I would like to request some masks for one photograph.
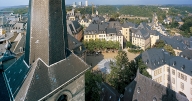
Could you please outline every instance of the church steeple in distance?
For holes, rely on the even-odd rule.
[[[26,63],[29,65],[31,64],[39,58],[45,63],[49,65],[53,64],[66,58],[67,56],[68,41],[67,36],[66,18],[65,1],[66,0],[30,0],[29,7],[29,15],[27,33],[26,40],[25,59]]]

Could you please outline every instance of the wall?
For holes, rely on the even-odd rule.
[[[52,96],[45,101],[57,101],[62,94],[63,94],[67,95],[68,99],[68,101],[85,101],[85,76],[83,75],[81,76],[77,79],[62,89]]]

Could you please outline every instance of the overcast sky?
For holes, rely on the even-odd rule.
[[[102,5],[102,4],[106,5],[107,4],[114,5],[123,4],[121,5],[132,4],[145,4],[143,5],[149,4],[147,5],[156,4],[192,4],[192,0],[88,0],[89,5],[90,4],[92,3],[94,4],[98,4]],[[28,5],[29,0],[0,0],[0,7],[9,6],[27,5]],[[77,2],[77,3],[81,1],[82,1],[83,5],[85,4],[85,0],[65,0],[66,2],[66,4],[72,4],[73,2]]]

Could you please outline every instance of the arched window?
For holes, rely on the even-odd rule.
[[[67,95],[63,94],[65,95],[61,95],[57,101],[67,101]]]

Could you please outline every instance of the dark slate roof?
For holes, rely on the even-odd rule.
[[[143,22],[141,23],[140,24],[137,28],[142,29],[151,30],[151,28],[148,24],[147,26],[147,23]]]
[[[25,101],[36,101],[43,97],[49,93],[65,83],[75,77],[79,75],[79,76],[83,74],[89,67],[85,62],[75,55],[76,54],[71,53],[67,58],[49,67],[48,67],[40,60],[38,60],[36,66],[32,67],[35,68],[34,75],[33,73],[32,80],[29,82],[28,82],[30,85],[26,96]],[[39,92],[40,91],[42,92]],[[40,93],[37,93],[38,92]]]
[[[4,72],[6,76],[7,80],[6,82],[7,82],[10,87],[11,91],[11,92],[13,95],[15,97],[20,88],[24,81],[30,68],[28,68],[28,66],[24,63],[23,58],[24,60],[24,55],[21,56],[21,57],[16,60],[15,61],[15,62],[8,67]],[[6,64],[5,62],[4,64]]]
[[[116,28],[107,28],[106,31],[107,34],[114,33],[116,33]]]
[[[78,21],[72,21],[73,24],[76,30],[77,29],[81,27],[81,26]]]
[[[187,49],[185,50],[180,53],[180,55],[181,57],[189,59],[189,60],[192,59],[192,50]]]
[[[151,36],[150,35],[145,29],[137,29],[137,30],[134,34],[141,36],[142,37],[140,38],[147,39]],[[135,37],[134,35],[133,37]],[[138,37],[137,35],[136,37]]]
[[[101,32],[101,31],[105,31],[106,27],[107,29],[108,24],[104,22],[103,23],[97,24],[92,24],[94,23],[89,24],[89,26],[85,29],[84,34],[97,34]]]
[[[149,68],[153,70],[159,67],[160,66],[164,65],[164,64],[168,63],[169,59],[170,59],[174,56],[168,55],[170,54],[163,49],[153,48],[150,49],[142,53],[142,60]]]
[[[22,37],[18,43],[17,44],[13,52],[16,53],[20,53],[20,48],[21,46],[23,50],[25,46],[26,36],[24,35],[22,35]]]
[[[136,24],[135,24],[131,22],[125,22],[123,25],[124,28],[136,28]]]
[[[0,93],[0,101],[10,101],[10,97],[8,92],[8,88],[6,87],[5,78],[3,76],[3,72],[0,71],[0,88],[1,86]]]
[[[172,37],[166,36],[164,36],[159,39],[163,40],[166,44],[170,45],[175,49],[182,50],[182,51],[186,49],[187,49],[187,47],[183,42],[176,39]]]
[[[150,35],[154,35],[156,36],[160,35],[159,36],[162,34],[155,30],[147,30]]]
[[[166,87],[154,81],[149,78],[146,77],[139,73],[137,73],[137,75],[135,79],[125,88],[124,99],[124,101],[187,101],[189,100],[185,97]]]
[[[106,83],[104,82],[102,82],[101,85],[101,94],[100,101],[118,101],[120,97],[120,95],[116,90]]]
[[[72,36],[69,34],[68,35],[68,46],[69,50],[73,50],[73,52],[77,55],[83,53],[85,50],[86,52],[86,49],[84,45]],[[81,46],[81,51],[80,49]]]
[[[180,71],[185,73],[191,76],[192,76],[192,70],[191,65],[192,67],[192,61],[185,59],[181,57],[175,57],[169,60],[169,65]]]
[[[109,22],[108,23],[108,28],[116,28],[117,30],[121,30],[122,28],[122,26],[119,21],[111,21]]]

